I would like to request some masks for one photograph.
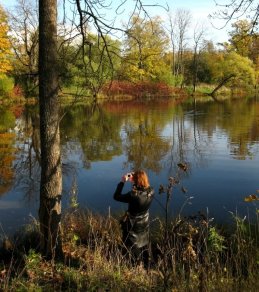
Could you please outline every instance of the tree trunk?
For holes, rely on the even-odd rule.
[[[220,82],[218,86],[216,86],[216,88],[210,93],[207,95],[214,97],[216,92],[226,83],[232,78],[235,77],[235,74],[232,74],[226,77]]]
[[[59,117],[59,113],[60,107],[58,95],[57,44],[57,0],[39,0],[39,88],[40,110],[40,127],[41,149],[41,173],[40,196],[39,218],[40,222],[40,229],[42,238],[41,243],[41,250],[45,256],[54,258],[57,253],[61,251],[60,236],[61,203],[62,183],[60,144]]]

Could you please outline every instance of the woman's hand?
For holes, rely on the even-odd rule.
[[[133,174],[132,173],[128,173],[124,175],[123,175],[121,179],[121,181],[125,183],[125,182],[129,180],[131,182],[133,182]]]

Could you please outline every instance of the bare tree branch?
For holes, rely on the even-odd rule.
[[[219,10],[209,15],[210,19],[219,19],[224,21],[224,22],[223,26],[219,27],[218,28],[218,29],[222,29],[226,27],[228,23],[229,23],[233,20],[235,20],[239,19],[243,17],[248,18],[251,22],[252,24],[250,33],[252,34],[256,32],[258,29],[259,7],[259,3],[255,0],[228,0],[227,4],[220,4],[218,0],[214,0],[215,3],[218,8],[219,6]],[[211,24],[215,27],[215,25]]]

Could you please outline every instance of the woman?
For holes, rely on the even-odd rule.
[[[114,194],[114,199],[124,203],[128,203],[128,209],[124,217],[121,221],[121,225],[123,234],[123,240],[127,247],[131,249],[132,252],[136,259],[140,256],[142,251],[144,251],[144,247],[148,245],[149,241],[149,208],[153,199],[154,191],[150,186],[147,174],[142,170],[141,170],[131,173],[122,176],[121,182],[117,186],[116,190]],[[125,194],[121,194],[126,181],[130,181],[133,183],[132,190]]]

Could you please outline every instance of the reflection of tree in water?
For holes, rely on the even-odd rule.
[[[184,104],[178,105],[163,103],[153,103],[149,105],[135,102],[121,103],[110,103],[102,107],[96,106],[76,105],[63,109],[67,112],[61,122],[63,166],[62,170],[68,185],[64,189],[71,188],[71,178],[76,174],[79,163],[83,162],[84,167],[90,168],[92,161],[107,161],[124,153],[126,157],[126,167],[139,168],[144,168],[158,173],[163,168],[168,170],[170,176],[177,172],[177,162],[187,162],[191,168],[195,164],[201,166],[207,163],[205,154],[212,153],[214,148],[213,141],[215,132],[227,136],[230,152],[234,158],[243,159],[251,157],[258,151],[259,129],[258,116],[259,104],[254,102],[234,101],[236,102],[219,104],[212,102],[198,104],[196,112],[191,104]],[[23,190],[26,200],[38,199],[40,174],[40,155],[39,118],[37,107],[29,107],[16,122],[12,111],[1,108],[0,117],[0,195],[5,193],[13,186]],[[80,159],[75,158],[76,154],[80,155]],[[169,131],[164,134],[165,127]]]
[[[14,149],[15,134],[13,133],[0,133],[0,181],[0,185],[5,185],[10,183],[13,179],[14,175],[12,167],[12,164],[15,158],[15,147]]]
[[[18,152],[15,166],[16,178],[14,187],[18,188],[24,192],[24,198],[27,202],[31,202],[39,199],[40,175],[41,171],[40,136],[38,107],[28,107],[21,118],[17,120],[16,125],[17,132],[16,137]],[[76,172],[74,165],[68,163],[64,163],[62,167],[63,174],[68,177]],[[66,191],[66,188],[63,189]]]
[[[206,133],[209,138],[217,131],[221,130],[228,138],[230,153],[235,159],[246,159],[246,157],[251,157],[259,150],[254,145],[258,144],[259,136],[259,127],[257,114],[259,110],[259,104],[250,99],[246,101],[242,100],[237,100],[230,102],[227,101],[219,104],[214,102],[210,102],[202,105],[201,107],[206,114],[201,116],[197,120],[197,128]]]
[[[137,101],[121,102],[109,102],[104,105],[105,109],[115,115],[121,117],[123,147],[127,160],[125,163],[125,168],[131,167],[132,168],[143,168],[147,170],[151,170],[158,173],[162,168],[162,160],[170,149],[171,138],[166,137],[161,134],[165,126],[172,118],[175,108],[175,101],[168,99],[162,99],[160,100]]]
[[[192,114],[193,120],[186,123],[186,116],[182,106],[178,104],[176,100],[168,99],[142,102],[144,101],[135,101],[123,103],[113,103],[105,104],[105,108],[116,115],[121,115],[123,119],[125,137],[124,146],[125,151],[128,158],[125,164],[126,169],[130,163],[132,168],[138,168],[140,167],[158,172],[162,169],[168,169],[169,175],[177,172],[177,163],[190,161],[190,157],[193,153],[197,155],[195,158],[197,163],[201,163],[202,159],[201,149],[208,147],[205,141],[199,132],[195,124],[195,115]],[[163,132],[167,127],[167,132],[165,135]]]
[[[2,157],[0,157],[0,180],[1,188],[5,193],[8,189],[6,184],[9,183],[9,188],[15,188],[23,191],[25,200],[30,201],[38,195],[40,172],[40,150],[39,127],[39,117],[35,108],[27,108],[15,121],[15,117],[10,111],[6,111],[0,115],[0,125],[1,133],[4,129],[6,132],[0,134],[0,148],[5,150]]]
[[[18,150],[17,157],[15,166],[16,174],[16,182],[14,187],[18,189],[23,191],[24,195],[24,199],[29,202],[33,201],[38,198],[39,191],[40,173],[40,145],[39,122],[39,116],[38,111],[36,107],[27,107],[23,115],[17,120],[16,125],[17,132],[16,135],[16,141]]]
[[[14,178],[13,163],[15,159],[15,134],[9,130],[14,128],[15,124],[15,119],[14,114],[10,111],[6,109],[0,109],[0,196],[6,192],[11,188]]]
[[[122,154],[121,140],[119,134],[120,123],[111,115],[107,115],[99,108],[94,108],[90,106],[81,106],[77,105],[68,109],[61,123],[62,143],[63,144],[62,153],[63,158],[62,171],[65,177],[64,181],[66,184],[64,187],[64,192],[71,188],[70,179],[76,175],[78,166],[77,162],[73,159],[69,159],[70,154],[83,153],[82,161],[87,168],[90,168],[90,161],[109,160],[115,155]],[[8,133],[9,136],[13,134],[13,139],[8,140],[13,146],[13,154],[16,150],[16,156],[13,155],[13,159],[10,163],[10,171],[7,172],[1,167],[2,172],[10,176],[10,186],[23,191],[25,200],[29,202],[35,201],[39,197],[40,167],[40,145],[39,122],[39,116],[37,107],[28,107],[15,123],[15,119],[13,116],[12,125],[7,126],[8,130],[15,127],[15,134]],[[7,184],[0,186],[0,192],[6,192],[7,188]],[[3,165],[7,166],[6,160],[8,157],[5,152],[3,155]],[[2,113],[1,117],[5,117],[5,124],[8,120]],[[0,140],[4,141],[5,148],[7,143],[5,139]],[[15,183],[13,181],[15,171]],[[2,148],[0,144],[0,153]],[[1,153],[0,155],[0,164],[1,162]],[[12,163],[15,158],[15,164]]]
[[[80,154],[81,150],[83,154],[82,161],[85,168],[90,168],[91,162],[94,161],[106,161],[110,160],[115,156],[120,155],[122,152],[121,139],[119,134],[120,130],[120,122],[117,116],[114,116],[106,112],[100,107],[95,105],[89,106],[76,105],[72,108],[68,108],[66,114],[61,122],[61,141],[64,146],[63,149],[63,154],[67,160],[69,156],[69,153],[74,152]]]
[[[229,138],[230,151],[234,158],[242,160],[248,157],[252,158],[259,149],[258,147],[253,146],[258,145],[259,135],[259,125],[258,116],[259,108],[259,104],[249,103],[241,103],[236,102],[235,106],[229,109],[229,114],[228,121],[224,120],[223,126],[228,134]]]
[[[151,170],[158,173],[161,169],[161,161],[162,159],[170,149],[170,139],[161,136],[161,129],[159,125],[151,118],[146,117],[144,121],[140,122],[139,125],[129,124],[125,125],[125,132],[127,137],[125,142],[125,149],[128,159],[127,163],[131,164],[134,169],[138,169],[142,168]]]
[[[188,171],[184,172],[180,172],[185,177],[190,175],[192,166],[203,166],[207,163],[205,158],[203,154],[205,149],[208,149],[210,144],[204,136],[200,132],[196,125],[196,117],[193,111],[190,120],[180,110],[174,117],[171,121],[169,125],[170,133],[171,138],[169,146],[170,148],[167,153],[163,157],[160,163],[164,169],[168,170],[168,176],[175,176],[179,171],[178,163],[182,163],[188,165]]]

